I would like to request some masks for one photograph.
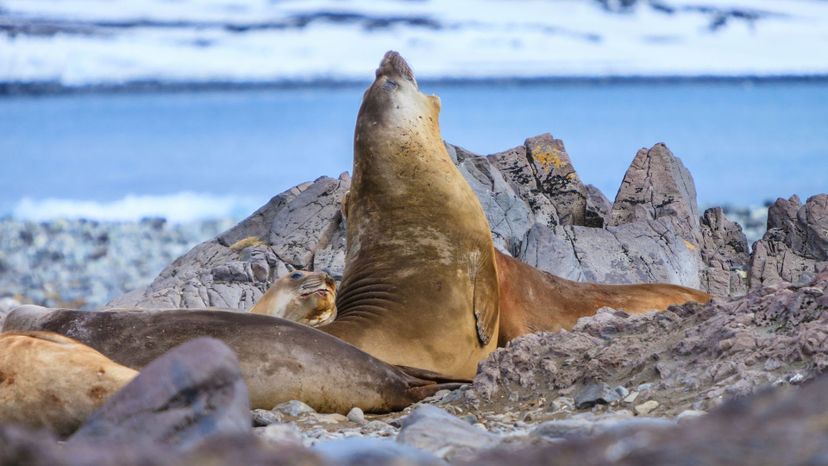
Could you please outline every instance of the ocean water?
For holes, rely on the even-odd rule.
[[[122,219],[161,214],[173,220],[248,214],[272,196],[294,185],[323,175],[334,176],[351,168],[353,128],[363,92],[362,87],[309,87],[280,89],[0,97],[0,215],[39,219],[63,216]],[[694,174],[700,204],[760,205],[767,200],[797,194],[804,197],[828,190],[828,82],[639,82],[602,84],[584,82],[423,84],[422,90],[440,95],[442,102],[441,126],[446,140],[480,154],[490,154],[519,145],[528,137],[548,131],[563,141],[583,181],[596,185],[612,200],[636,150],[664,141]]]

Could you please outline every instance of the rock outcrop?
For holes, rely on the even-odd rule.
[[[779,198],[768,210],[768,229],[763,238],[755,243],[750,265],[750,289],[757,289],[764,286],[783,284],[807,282],[817,273],[828,266],[828,194],[820,194],[810,197],[803,206],[798,197],[794,196],[787,200]]]
[[[666,425],[640,426],[628,425],[594,437],[580,438],[539,447],[499,448],[484,453],[462,464],[477,465],[519,464],[528,466],[550,464],[550,458],[554,458],[555,464],[589,465],[644,465],[675,464],[734,465],[825,464],[828,453],[828,431],[824,427],[824,420],[828,414],[828,400],[824,395],[828,389],[828,376],[823,376],[799,388],[788,387],[764,391],[755,395],[731,400],[712,412],[697,419],[690,419],[675,426]]]
[[[69,444],[106,444],[132,441],[166,445],[182,450],[187,450],[218,436],[251,433],[251,421],[247,388],[241,376],[238,359],[231,349],[218,340],[207,338],[198,338],[174,348],[145,367],[135,379],[115,394],[97,411],[93,414],[69,440]]]
[[[582,183],[561,141],[547,134],[527,139],[522,146],[482,158],[457,146],[447,145],[448,152],[481,201],[498,248],[538,268],[569,279],[610,283],[665,282],[699,288],[706,286],[717,294],[740,293],[738,266],[745,259],[727,257],[732,225],[719,215],[717,227],[699,224],[693,179],[678,159],[662,144],[638,152],[613,205],[596,188]],[[251,307],[273,280],[294,268],[326,271],[338,279],[344,270],[345,222],[340,213],[340,202],[351,181],[346,173],[338,179],[323,178],[297,186],[279,195],[235,227],[193,249],[166,268],[147,288],[134,291],[112,301],[108,307],[183,308],[217,307],[243,310]]]
[[[815,377],[828,367],[828,272],[823,272],[807,285],[759,289],[733,301],[673,306],[667,311],[632,317],[623,312],[605,308],[595,316],[580,319],[571,332],[532,334],[517,338],[482,362],[472,388],[465,393],[464,401],[477,409],[523,410],[541,400],[551,406],[558,397],[575,395],[590,384],[603,383],[610,387],[620,386],[627,392],[636,394],[629,403],[631,408],[650,400],[658,402],[653,415],[676,415],[687,409],[706,410],[717,405],[725,398],[748,394],[765,385],[795,383]]]

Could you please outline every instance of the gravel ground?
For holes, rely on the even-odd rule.
[[[99,307],[115,297],[148,284],[165,266],[200,242],[211,238],[235,224],[231,219],[182,224],[172,224],[157,218],[131,222],[102,222],[83,220],[57,220],[46,222],[34,222],[5,219],[0,220],[0,304],[7,306],[15,302],[88,309]]]

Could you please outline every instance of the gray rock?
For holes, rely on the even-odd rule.
[[[625,175],[612,208],[610,225],[619,225],[644,220],[656,220],[663,217],[674,217],[678,219],[676,232],[686,240],[698,245],[699,220],[695,187],[692,176],[680,160],[661,142],[649,149],[643,148],[639,150]]]
[[[654,400],[649,400],[645,402],[634,407],[636,414],[643,416],[650,414],[653,411],[658,408],[660,404]]]
[[[602,229],[573,226],[557,226],[550,229],[536,224],[529,232],[518,257],[528,264],[555,275],[572,280],[622,284],[629,283],[656,282],[672,283],[698,288],[700,283],[699,274],[699,253],[674,232],[673,222],[663,219],[638,222]]]
[[[575,407],[578,409],[585,409],[590,408],[598,404],[609,404],[620,400],[621,396],[614,390],[605,383],[593,383],[586,386],[579,392],[575,396]]]
[[[706,267],[702,272],[702,285],[711,294],[718,297],[736,297],[744,295],[747,291],[747,272],[749,265],[749,251],[747,241],[740,225],[728,219],[721,208],[713,208],[705,211],[701,220],[702,245],[701,250],[702,259]]]
[[[268,426],[268,425],[282,422],[282,415],[279,413],[262,409],[255,409],[251,411],[253,425],[256,427]]]
[[[344,264],[344,243],[341,232],[340,201],[350,185],[350,177],[343,173],[337,180],[323,177],[312,183],[305,183],[280,194],[239,224],[212,240],[202,243],[174,261],[145,289],[111,301],[108,307],[177,308],[196,308],[215,307],[243,310],[247,309],[255,303],[274,280],[287,273],[290,268],[313,269],[315,264],[329,271],[335,276],[340,275]],[[317,262],[314,257],[317,251],[325,251]]]
[[[369,438],[350,438],[346,439],[321,442],[314,447],[314,451],[318,453],[330,463],[339,466],[382,466],[386,465],[413,466],[444,466],[448,463],[425,451],[389,440],[385,440]]]
[[[353,407],[347,415],[347,419],[357,424],[362,425],[366,423],[366,418],[365,420],[364,412],[359,407]]]
[[[568,419],[549,421],[543,422],[530,431],[529,436],[538,438],[551,439],[557,439],[564,438],[568,439],[591,436],[614,431],[620,431],[642,427],[653,427],[657,428],[674,426],[676,422],[665,419],[638,417],[634,418],[629,415],[619,415],[615,413],[610,413],[603,415],[592,415],[587,416],[574,416]]]
[[[397,437],[398,442],[423,450],[430,452],[449,461],[468,455],[477,450],[493,447],[500,442],[500,438],[479,429],[439,408],[429,405],[423,405],[418,407],[403,421],[403,425]]]
[[[562,141],[554,139],[549,133],[526,139],[524,145],[488,157],[500,171],[519,197],[527,202],[535,216],[534,222],[547,226],[560,225],[585,225],[587,192],[577,175],[570,159],[564,148]]]
[[[815,274],[828,267],[828,194],[820,194],[810,198],[802,206],[797,196],[792,196],[789,200],[779,199],[768,208],[768,229],[762,239],[754,244],[753,253],[751,258],[749,280],[751,289],[757,289],[764,286],[779,285],[786,283],[801,283],[801,277],[806,282]]]
[[[175,348],[146,366],[134,380],[115,394],[96,412],[92,415],[70,439],[70,443],[82,444],[95,443],[104,444],[135,439],[168,445],[184,450],[192,448],[214,437],[227,434],[250,434],[251,422],[247,388],[241,377],[238,360],[232,350],[218,340],[207,338],[198,338]]]
[[[272,411],[281,413],[285,415],[296,417],[307,414],[315,414],[316,412],[312,407],[298,400],[293,400],[281,403],[275,406]]]
[[[664,401],[664,415],[674,415],[686,409],[708,410],[726,398],[750,394],[759,388],[798,372],[807,381],[828,368],[828,270],[815,276],[812,282],[801,287],[770,288],[752,291],[743,297],[729,301],[714,301],[706,305],[688,304],[672,307],[666,311],[635,316],[605,308],[593,316],[583,318],[568,332],[530,334],[514,339],[505,348],[498,348],[483,362],[464,400],[479,410],[521,410],[524,405],[540,398],[554,399],[561,394],[577,393],[578,388],[598,380],[636,387],[637,398],[628,394],[628,402],[638,404],[651,399]]]
[[[597,228],[601,228],[608,224],[612,208],[612,204],[604,194],[595,186],[589,184],[585,186],[587,194],[587,200],[584,226]]]
[[[294,423],[274,423],[261,428],[254,429],[254,431],[258,437],[269,442],[281,444],[288,444],[303,445],[302,433]]]

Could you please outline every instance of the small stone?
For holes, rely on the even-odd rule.
[[[575,407],[579,409],[591,408],[597,404],[608,404],[619,400],[620,396],[605,383],[594,383],[587,386],[578,393],[575,397]]]
[[[468,415],[461,416],[458,418],[472,425],[476,423],[477,422],[477,418],[475,415],[471,414],[466,414]]]
[[[296,425],[292,423],[283,424],[279,423],[275,424],[271,424],[265,427],[254,429],[254,433],[269,442],[279,443],[302,444],[302,435]]]
[[[574,408],[574,400],[569,397],[561,396],[551,402],[550,407],[550,411],[570,410]]]
[[[337,413],[326,414],[312,413],[311,416],[318,422],[325,424],[335,424],[347,421],[349,419],[345,416]]]
[[[365,425],[366,421],[363,410],[357,407],[353,407],[347,415],[347,419],[355,423],[361,425]]]
[[[251,413],[254,427],[260,427],[282,422],[282,417],[281,413],[279,413],[262,409],[255,409],[251,411]]]
[[[363,428],[363,430],[369,431],[373,431],[386,430],[392,427],[388,424],[378,420],[374,420],[367,423]]]
[[[678,421],[690,419],[697,418],[706,414],[706,411],[692,409],[688,409],[681,412],[677,417]]]
[[[273,411],[279,412],[289,416],[297,417],[304,414],[317,413],[314,409],[308,405],[298,400],[292,400],[287,402],[281,403],[275,406],[272,410]]]
[[[651,390],[653,386],[653,383],[642,383],[637,387],[637,391],[640,391],[638,392],[644,391]]]
[[[468,457],[476,451],[494,447],[501,442],[500,437],[481,430],[437,407],[430,405],[422,405],[415,409],[404,421],[396,441],[432,453],[450,461],[464,457]]]
[[[788,383],[793,384],[797,384],[802,382],[805,378],[802,374],[798,373],[792,375],[787,379]]]
[[[625,397],[623,401],[626,403],[631,403],[635,402],[635,401],[639,395],[639,391],[634,391],[629,394],[629,395]]]
[[[646,415],[650,413],[657,408],[658,408],[659,404],[656,400],[650,400],[634,407],[634,411],[639,415]]]
[[[624,398],[628,396],[630,392],[629,391],[629,390],[622,386],[618,386],[613,389],[619,396],[619,398]]]
[[[451,393],[451,390],[443,389],[438,391],[432,396],[436,400],[440,400],[447,396],[447,395]]]

